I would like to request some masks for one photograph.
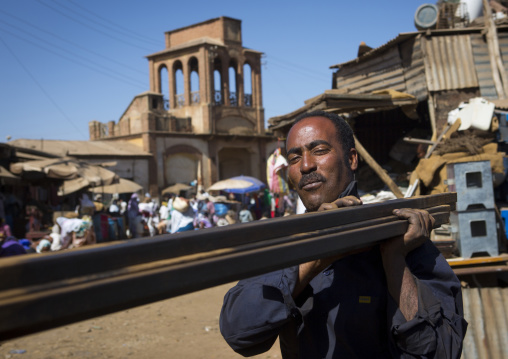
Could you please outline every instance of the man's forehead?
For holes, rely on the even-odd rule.
[[[288,134],[287,143],[295,141],[296,139],[306,135],[310,136],[312,134],[314,136],[308,137],[309,141],[312,141],[318,138],[313,137],[319,134],[321,134],[326,136],[331,135],[327,124],[332,125],[335,131],[335,127],[330,119],[320,116],[311,117],[305,118],[299,121],[292,126]],[[301,133],[300,129],[307,128],[310,130],[305,133]],[[298,135],[297,132],[299,137],[294,137]]]

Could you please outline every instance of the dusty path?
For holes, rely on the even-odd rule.
[[[221,336],[219,330],[219,315],[223,297],[232,284],[228,284],[113,314],[89,320],[1,343],[0,348],[0,358],[24,359],[31,358],[45,358],[49,359],[64,358],[191,358],[216,359],[243,358],[230,349]],[[278,341],[271,350],[253,358],[281,358]]]

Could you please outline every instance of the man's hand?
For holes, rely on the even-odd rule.
[[[347,197],[340,198],[330,203],[323,203],[318,209],[318,211],[321,211],[346,207],[361,205],[362,201],[358,198],[354,196],[345,196]]]
[[[427,211],[418,209],[409,209],[397,209],[393,211],[393,214],[397,216],[401,219],[407,219],[409,222],[409,226],[407,231],[403,237],[398,237],[385,241],[380,245],[381,253],[391,252],[393,254],[401,254],[405,257],[410,252],[423,244],[427,240],[429,239],[435,220]]]

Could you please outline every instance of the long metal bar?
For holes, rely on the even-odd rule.
[[[389,216],[395,208],[428,208],[441,205],[455,205],[457,193],[445,193],[435,195],[404,199],[398,199],[385,202],[324,212],[278,218],[222,227],[216,227],[199,231],[193,231],[134,240],[83,248],[76,250],[3,259],[0,265],[0,291],[18,286],[24,286],[40,283],[118,269],[133,265],[209,251],[256,242],[261,242],[275,238],[314,231]]]
[[[15,284],[0,290],[0,338],[4,340],[148,303],[159,300],[285,267],[325,256],[329,256],[357,248],[373,245],[384,239],[403,234],[407,228],[407,221],[398,220],[394,215],[359,222],[354,220],[347,224],[316,230],[314,224],[307,227],[310,231],[299,233],[289,230],[290,234],[268,239],[249,240],[239,240],[240,244],[226,248],[221,245],[211,250],[196,250],[183,256],[171,256],[153,261],[135,262],[121,268],[103,269],[83,274],[79,270],[71,277],[54,276],[38,282]],[[437,226],[448,221],[450,206],[435,206],[429,210],[435,217]],[[334,212],[334,217],[341,217],[345,213],[362,218],[362,213],[371,211],[368,205]],[[67,261],[61,261],[60,271],[68,272]],[[243,232],[244,236],[258,237],[259,233]],[[314,213],[303,216],[294,216],[303,219],[307,217],[319,218]],[[74,251],[88,258],[88,251]],[[17,268],[16,263],[12,262],[4,267]],[[228,231],[226,227],[219,231],[225,235]],[[435,203],[434,199],[419,204]],[[257,222],[258,226],[271,221]],[[386,207],[379,211],[386,214]]]

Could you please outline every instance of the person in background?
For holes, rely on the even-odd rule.
[[[139,236],[138,229],[138,223],[140,214],[139,209],[139,203],[138,205],[139,198],[137,193],[133,193],[128,203],[127,210],[128,224],[131,238],[136,238]]]
[[[103,198],[101,194],[96,194],[95,199],[94,203],[93,201],[94,209],[94,213],[96,213],[103,212],[105,208],[104,204],[102,202]]]
[[[167,201],[163,201],[159,209],[159,222],[157,226],[157,230],[158,234],[162,234],[167,233],[166,229],[168,224],[169,210],[168,206],[167,205]]]
[[[4,233],[0,233],[0,257],[8,257],[17,255],[26,254],[27,253],[23,245],[19,243],[17,239],[13,236],[5,236]]]
[[[61,230],[59,226],[55,223],[52,228],[52,233],[48,234],[51,239],[51,251],[57,251],[61,249],[62,247],[62,241]]]
[[[11,230],[9,225],[6,223],[4,218],[2,217],[0,217],[0,236],[3,236],[1,237],[6,238],[12,236]]]
[[[108,212],[109,210],[110,215],[116,217],[120,216],[120,208],[118,205],[118,200],[116,199],[114,199],[109,207]]]
[[[51,242],[47,239],[41,239],[37,245],[36,250],[37,253],[51,252]]]
[[[194,224],[195,229],[202,229],[209,228],[213,227],[213,226],[208,219],[206,213],[200,213],[198,212],[195,217]]]
[[[80,203],[77,209],[77,213],[80,215],[93,215],[95,208],[94,202],[91,201],[87,193],[82,193],[80,200]]]
[[[195,214],[192,208],[186,199],[181,197],[176,197],[173,201],[173,211],[171,212],[170,229],[170,233],[175,233],[180,232],[189,231],[194,229],[194,216]]]
[[[248,206],[249,205],[245,204],[242,206],[242,210],[239,213],[239,220],[241,223],[245,223],[250,222],[254,220],[251,212],[248,208]]]
[[[236,211],[232,210],[228,210],[225,216],[225,218],[230,225],[232,224],[236,224],[237,222],[237,215]]]
[[[119,202],[120,211],[120,215],[122,215],[122,216],[126,213],[128,205],[127,206],[127,202],[122,199],[120,199]]]
[[[34,253],[36,253],[36,251],[31,240],[26,238],[25,238],[18,240],[18,241],[24,248],[27,254]]]
[[[138,205],[140,212],[145,223],[148,228],[150,236],[154,236],[156,233],[156,226],[154,218],[156,214],[156,204],[149,193],[146,193],[144,201]]]

